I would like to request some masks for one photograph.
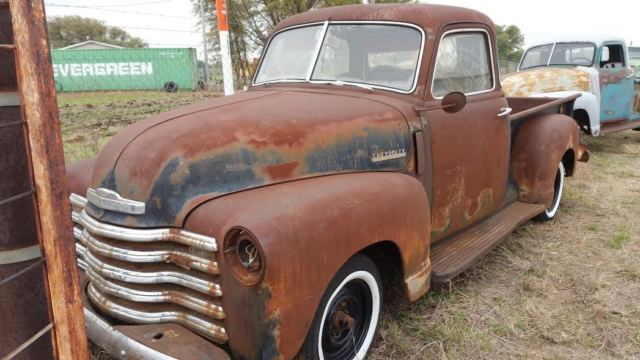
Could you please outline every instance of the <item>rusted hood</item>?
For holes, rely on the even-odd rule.
[[[590,69],[584,67],[564,68],[542,67],[519,72],[508,75],[502,82],[502,87],[506,96],[517,97],[526,96],[535,94],[564,91],[590,91],[591,87],[591,78]]]
[[[125,198],[146,203],[145,215],[128,215],[89,207],[87,212],[103,221],[137,227],[181,226],[186,216],[193,208],[207,200],[229,193],[280,182],[315,176],[356,171],[398,171],[406,169],[410,151],[410,138],[406,118],[396,108],[364,95],[352,96],[290,90],[272,90],[268,91],[251,91],[233,96],[210,100],[204,103],[168,112],[133,125],[115,137],[98,157],[91,186],[112,189]]]

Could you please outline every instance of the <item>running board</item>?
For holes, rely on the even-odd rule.
[[[602,124],[599,132],[603,135],[612,133],[620,131],[632,129],[636,128],[640,128],[640,120],[636,120],[632,121],[618,121],[611,123]]]
[[[545,210],[545,205],[516,202],[507,206],[491,217],[454,236],[435,243],[431,247],[432,279],[436,281],[447,281],[458,275],[475,263],[478,259],[490,251],[509,235],[519,226]]]

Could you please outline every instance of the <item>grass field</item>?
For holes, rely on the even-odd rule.
[[[592,154],[589,164],[580,163],[575,177],[568,179],[560,212],[556,220],[546,223],[530,222],[518,229],[511,237],[474,267],[450,283],[435,286],[427,296],[412,304],[403,299],[401,284],[388,284],[385,289],[385,302],[379,333],[370,352],[370,359],[499,359],[522,358],[575,359],[640,358],[640,132],[628,131],[601,138],[585,140]],[[59,98],[67,161],[93,156],[121,127],[157,112],[203,99],[214,94],[184,92],[175,94],[138,92],[128,93],[62,94]],[[96,358],[107,359],[105,355],[94,352]]]

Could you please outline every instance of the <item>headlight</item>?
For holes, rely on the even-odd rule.
[[[247,230],[243,228],[234,228],[228,232],[226,238],[224,247],[224,255],[227,262],[236,278],[242,283],[246,285],[252,285],[260,281],[264,272],[264,259],[261,247],[255,237]]]

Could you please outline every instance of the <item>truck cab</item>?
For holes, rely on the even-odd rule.
[[[89,338],[111,353],[137,358],[291,359],[343,359],[364,358],[374,338],[383,301],[383,279],[402,288],[408,301],[415,301],[428,292],[432,281],[446,281],[463,272],[524,222],[533,219],[551,221],[559,211],[565,177],[574,174],[577,160],[585,158],[577,126],[571,116],[576,93],[564,98],[505,97],[499,80],[494,23],[483,13],[456,7],[414,4],[344,6],[314,10],[284,19],[270,35],[249,90],[160,114],[134,124],[114,137],[97,157],[67,167],[78,262],[84,274],[85,308]]]
[[[551,41],[537,44],[527,48],[518,66],[518,72],[508,75],[503,81],[503,89],[508,96],[565,96],[570,93],[577,92],[583,96],[576,100],[573,116],[583,131],[593,136],[640,127],[640,105],[638,99],[640,88],[633,67],[632,59],[625,42],[622,38],[607,36]]]

